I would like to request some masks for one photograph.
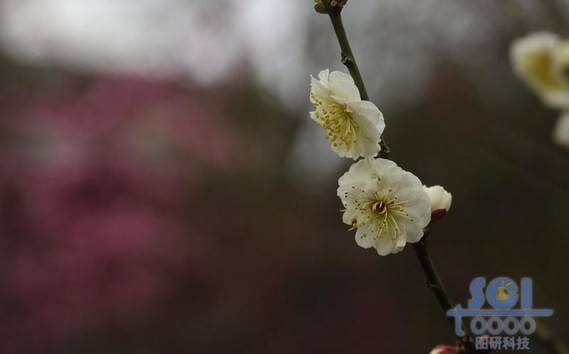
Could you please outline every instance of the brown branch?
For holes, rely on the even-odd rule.
[[[341,49],[341,61],[348,69],[360,93],[362,100],[369,101],[369,97],[362,77],[348,39],[342,20],[341,12],[343,7],[340,3],[335,2],[334,7],[329,0],[323,0],[322,3],[324,5],[332,23],[335,33]],[[379,156],[383,158],[389,158],[390,153],[390,149],[383,136],[380,142],[381,149]]]
[[[451,331],[454,332],[455,328],[455,319],[447,316],[447,311],[455,307],[454,306],[453,302],[449,296],[442,280],[432,260],[430,252],[428,248],[428,231],[426,231],[424,236],[419,242],[412,244],[416,255],[420,263],[422,269],[427,280],[427,286],[431,291],[437,300],[444,314],[447,318]],[[476,351],[471,337],[468,334],[464,337],[457,337],[465,353],[475,353]]]
[[[369,100],[369,96],[348,39],[342,20],[341,12],[344,4],[336,1],[322,0],[316,6],[317,12],[323,12],[328,14],[332,23],[335,33],[341,49],[341,61],[348,69],[358,89],[363,100]],[[453,307],[452,302],[446,291],[443,283],[432,261],[427,245],[427,238],[423,237],[421,241],[413,245],[418,259],[428,282],[428,285],[437,299],[446,317],[446,312]],[[469,337],[459,339],[466,353],[475,353],[474,347]],[[380,157],[389,158],[390,150],[384,139],[380,142],[381,146]],[[454,319],[448,318],[452,330],[454,330]]]

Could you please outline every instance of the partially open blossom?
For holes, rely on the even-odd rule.
[[[374,247],[379,255],[386,255],[399,252],[403,249],[407,242],[413,243],[419,241],[422,237],[431,217],[431,206],[429,198],[422,185],[421,181],[412,173],[405,171],[390,160],[367,158],[354,163],[346,173],[340,178],[337,193],[341,200],[344,207],[343,222],[357,229],[355,238],[358,245],[364,248]]]
[[[546,105],[556,108],[564,108],[569,107],[569,83],[566,78],[563,68],[560,62],[560,58],[563,59],[563,52],[560,39],[554,34],[546,32],[538,32],[517,40],[512,44],[510,53],[512,62],[516,73],[532,87],[541,98]]]
[[[561,146],[569,148],[569,113],[564,113],[559,119],[554,129],[553,134],[553,138],[554,142]]]
[[[460,353],[460,349],[458,346],[444,345],[438,345],[429,353],[432,354],[456,354]]]
[[[319,74],[319,79],[312,77],[311,84],[310,99],[314,106],[314,111],[310,112],[310,117],[325,129],[327,139],[331,141],[331,148],[341,157],[346,157],[356,159],[360,157],[374,157],[380,150],[381,135],[385,127],[383,116],[379,109],[371,102],[361,100],[359,91],[350,75],[337,71],[322,70]]]
[[[450,209],[452,201],[452,194],[448,192],[441,186],[436,185],[431,187],[424,186],[425,191],[429,197],[431,205],[431,211],[442,210],[448,211]]]

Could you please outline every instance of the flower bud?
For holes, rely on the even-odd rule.
[[[314,0],[315,4],[314,7],[315,11],[319,13],[326,14],[330,11],[328,11],[328,5],[324,4],[322,0]],[[346,4],[348,0],[326,0],[329,1],[329,6],[332,8],[337,7],[341,10]]]
[[[331,3],[335,3],[334,7],[335,6],[337,6],[344,7],[346,5],[348,0],[340,0],[334,1],[335,0],[331,1]]]
[[[436,185],[437,186],[428,187],[424,186],[424,189],[428,196],[431,202],[431,211],[434,212],[440,210],[445,210],[447,213],[450,208],[452,201],[452,197],[451,193],[447,192],[442,186]]]
[[[456,354],[460,353],[460,348],[456,346],[446,345],[438,345],[429,353],[432,354]]]
[[[328,11],[325,4],[321,1],[323,0],[314,0],[314,7],[315,11],[319,13],[326,14],[328,13]]]

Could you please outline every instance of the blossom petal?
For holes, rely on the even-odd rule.
[[[359,91],[354,82],[353,78],[348,74],[338,71],[333,71],[329,76],[329,86],[333,96],[337,100],[342,103],[352,102],[361,100],[361,97]]]
[[[379,255],[384,256],[391,254],[395,250],[395,246],[396,242],[388,237],[381,237],[376,241],[375,246],[376,250]]]
[[[373,247],[374,247],[375,242],[373,238],[373,234],[370,225],[364,225],[366,226],[359,227],[356,232],[355,239],[357,245],[363,248],[367,249]]]

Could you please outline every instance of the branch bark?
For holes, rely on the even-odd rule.
[[[350,45],[343,23],[341,14],[343,7],[335,2],[335,6],[331,5],[330,0],[321,0],[329,16],[341,49],[341,61],[348,69],[357,87],[363,100],[369,100],[369,96],[356,60]],[[415,251],[424,273],[427,279],[429,287],[432,291],[440,305],[446,318],[446,312],[453,307],[452,302],[446,291],[443,283],[433,263],[428,250],[426,237],[425,237],[418,243],[414,244]],[[461,338],[460,340],[467,354],[475,352],[472,342],[469,338]],[[381,150],[379,156],[385,158],[389,158],[390,153],[390,149],[384,139],[381,140]],[[454,332],[454,322],[451,318],[447,318],[452,329]]]
[[[360,93],[361,99],[369,101],[369,97],[363,79],[352,50],[343,24],[341,12],[342,10],[342,6],[331,6],[329,0],[322,0],[323,3],[326,8],[336,35],[338,41],[341,49],[341,61],[348,69]],[[381,150],[378,155],[383,158],[389,158],[390,153],[390,149],[383,137],[380,142]]]
[[[329,16],[341,49],[341,61],[348,69],[358,89],[363,100],[369,100],[369,96],[346,33],[343,23],[341,14],[343,6],[334,0],[332,5],[330,0],[321,0],[321,3],[324,7],[325,11]],[[427,280],[427,285],[437,300],[448,322],[453,333],[455,328],[454,319],[447,316],[447,311],[454,307],[453,303],[447,292],[443,282],[432,260],[428,247],[428,229],[422,240],[413,245],[415,253]],[[569,354],[569,349],[562,343],[554,338],[549,330],[540,323],[536,333],[536,339],[553,354]],[[467,335],[461,338],[457,338],[461,344],[464,352],[468,354],[475,353],[491,353],[488,351],[476,351],[471,335],[466,331]],[[381,149],[379,156],[385,158],[389,158],[390,152],[390,148],[383,138],[380,143]]]
[[[447,312],[454,307],[453,301],[451,299],[448,294],[444,284],[433,262],[428,246],[428,235],[427,232],[419,242],[413,244],[414,251],[420,263],[422,269],[427,280],[427,287],[430,289],[437,300],[446,317]],[[465,353],[476,353],[475,347],[469,335],[462,338],[457,337],[458,340],[464,348]],[[449,324],[451,332],[454,332],[455,328],[455,323],[453,318],[447,316],[447,320]]]

